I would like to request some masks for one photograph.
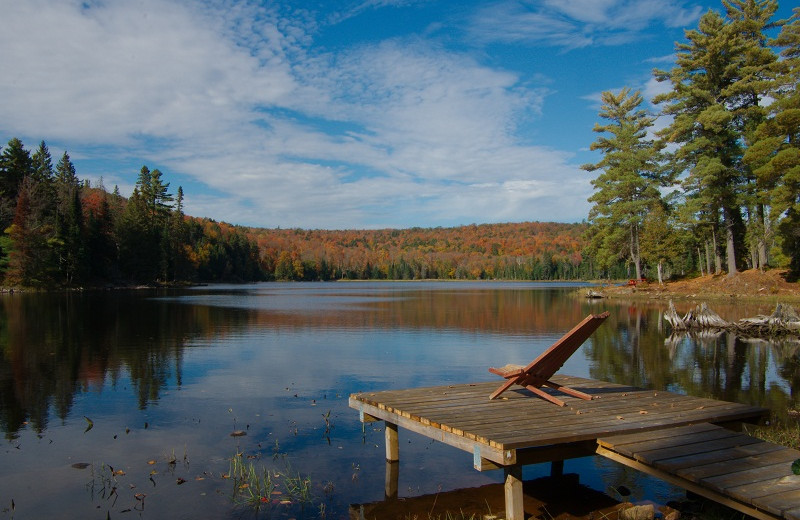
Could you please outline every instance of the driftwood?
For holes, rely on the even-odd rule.
[[[672,301],[670,301],[669,308],[663,317],[672,327],[674,332],[703,331],[719,331],[724,330],[737,332],[750,336],[772,336],[784,334],[800,334],[800,317],[793,307],[778,303],[773,313],[767,316],[761,315],[751,318],[746,318],[733,322],[726,321],[704,303],[699,305],[681,317],[677,312]]]
[[[586,294],[586,298],[591,299],[599,299],[606,298],[605,294],[601,292],[590,289],[589,289]]]
[[[736,326],[739,331],[754,335],[772,335],[784,333],[795,333],[800,331],[800,317],[792,306],[785,306],[778,303],[772,314],[767,316],[761,315],[751,318],[745,318],[736,322]]]
[[[725,330],[731,327],[731,324],[723,319],[715,312],[708,308],[707,303],[702,303],[687,313],[684,317],[680,317],[677,312],[672,301],[670,301],[669,309],[664,317],[672,326],[673,330],[682,331],[700,329],[720,329]]]

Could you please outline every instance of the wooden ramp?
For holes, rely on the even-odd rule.
[[[770,520],[780,518],[800,520],[800,475],[794,475],[791,468],[792,462],[800,458],[800,451],[780,446],[714,425],[706,423],[638,433],[598,438],[597,454],[654,476],[759,519]]]

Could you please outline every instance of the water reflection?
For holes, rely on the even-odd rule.
[[[130,380],[137,408],[143,408],[158,400],[160,391],[171,382],[180,387],[182,378],[182,356],[188,338],[218,334],[219,330],[247,325],[246,316],[220,307],[179,305],[152,299],[155,291],[141,291],[134,294],[125,292],[7,295],[0,299],[0,348],[3,353],[0,364],[0,423],[7,437],[13,438],[21,427],[28,422],[38,433],[46,429],[50,414],[64,421],[69,415],[75,396],[109,385],[113,388],[123,373]]]
[[[611,311],[611,317],[564,367],[564,373],[767,406],[780,417],[800,406],[794,390],[800,382],[799,344],[787,341],[754,343],[731,335],[674,337],[662,318],[667,302],[612,302],[576,298],[574,287],[516,283],[377,283],[268,284],[198,288],[192,290],[3,295],[0,299],[0,424],[7,441],[0,459],[0,502],[13,497],[21,505],[35,482],[49,497],[28,500],[26,517],[44,516],[65,507],[77,518],[101,504],[87,502],[72,462],[110,463],[127,469],[132,485],[149,486],[147,505],[156,517],[197,514],[225,517],[239,514],[218,490],[227,486],[220,478],[232,453],[246,452],[268,462],[276,445],[291,456],[294,467],[318,483],[318,495],[329,481],[337,491],[328,508],[329,518],[344,516],[349,503],[373,501],[384,494],[383,434],[378,424],[362,428],[346,400],[350,392],[495,379],[485,368],[507,363],[526,363],[590,312]],[[470,457],[412,435],[402,439],[399,495],[405,496],[497,481],[496,474],[473,472]],[[180,469],[188,483],[176,490],[150,484],[148,459],[162,460],[167,452],[187,450],[192,464]],[[713,309],[730,320],[770,311],[767,307],[728,306]],[[95,427],[87,433],[84,415],[93,419]],[[233,439],[229,434],[236,428],[249,435]]]

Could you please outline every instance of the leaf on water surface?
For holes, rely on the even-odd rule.
[[[791,466],[793,474],[798,475],[800,475],[800,459],[796,459],[792,464]]]
[[[236,437],[246,436],[248,434],[244,431],[240,430],[234,430],[229,436]]]
[[[147,464],[150,465],[155,465],[156,463],[156,461],[154,460],[151,460],[147,461]]]
[[[123,476],[126,474],[125,471],[120,469],[113,472],[113,475],[118,476]]]
[[[82,462],[78,462],[71,465],[72,468],[79,469],[84,469],[92,465],[89,463]]]
[[[177,482],[177,485],[181,485],[185,483],[186,481],[186,480],[182,478],[178,478],[176,482]]]
[[[85,421],[86,419],[87,425],[87,426],[83,433],[85,433],[92,429],[94,425],[93,421],[89,418],[85,416],[84,417]]]

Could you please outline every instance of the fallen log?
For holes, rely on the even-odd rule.
[[[800,331],[800,317],[794,308],[790,306],[785,306],[779,303],[771,315],[761,315],[751,318],[746,318],[738,320],[735,324],[738,331],[753,335],[773,335],[790,332],[796,332]]]
[[[768,337],[786,334],[800,334],[800,316],[793,307],[778,303],[772,314],[741,319],[733,323],[725,320],[708,307],[706,303],[702,303],[681,317],[676,310],[672,301],[670,301],[668,309],[663,318],[672,326],[673,332],[702,331],[719,331],[724,330],[737,332],[747,336]]]

